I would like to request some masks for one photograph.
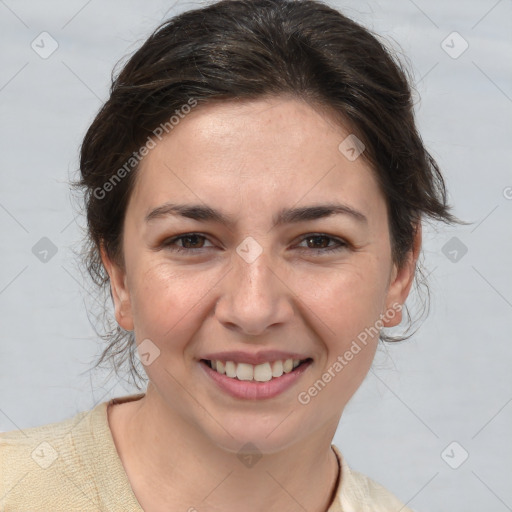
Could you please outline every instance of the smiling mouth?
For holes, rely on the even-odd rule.
[[[200,362],[220,374],[233,379],[244,381],[267,382],[280,377],[285,374],[294,372],[298,368],[312,361],[311,357],[303,360],[293,359],[279,360],[255,365],[244,363],[238,363],[231,361],[216,361],[201,359]]]

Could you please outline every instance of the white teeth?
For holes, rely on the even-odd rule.
[[[245,363],[236,363],[232,361],[228,361],[224,362],[219,360],[210,361],[212,369],[231,378],[236,378],[240,380],[247,381],[267,382],[274,378],[280,377],[285,373],[289,373],[300,364],[301,360],[297,359],[289,359],[285,360],[278,360],[271,363],[267,362],[257,365],[253,365]]]
[[[223,362],[221,361],[216,361],[216,371],[221,374],[225,374],[225,366]],[[212,361],[212,366],[214,362],[215,361]]]
[[[236,377],[240,380],[253,380],[253,366],[249,364],[243,363],[238,363],[236,371]]]
[[[272,377],[278,377],[282,375],[283,373],[283,365],[282,361],[278,360],[278,361],[273,362],[272,367]]]
[[[261,364],[254,367],[254,380],[261,382],[271,381],[272,377],[272,370],[269,362],[268,362]]]
[[[225,368],[226,376],[233,378],[236,378],[237,374],[236,373],[236,365],[235,363],[231,361],[227,361],[225,364]]]
[[[286,373],[288,373],[292,371],[293,369],[293,359],[288,359],[284,361],[283,366],[283,371]]]

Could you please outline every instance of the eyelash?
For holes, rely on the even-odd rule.
[[[317,238],[325,238],[335,242],[338,244],[337,246],[325,248],[308,249],[319,255],[342,250],[347,248],[349,244],[344,241],[322,233],[313,233],[301,238],[300,244],[306,240]],[[187,238],[197,237],[207,239],[205,236],[198,233],[188,233],[181,235],[165,240],[161,245],[167,249],[177,253],[184,252],[195,252],[206,248],[203,247],[197,248],[185,248],[176,246],[172,247],[172,244],[179,240]],[[306,247],[301,249],[307,249]]]

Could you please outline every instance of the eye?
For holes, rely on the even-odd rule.
[[[314,254],[315,252],[319,255],[336,251],[344,250],[349,245],[344,241],[325,234],[319,233],[315,234],[310,234],[303,238],[301,243],[305,242],[309,245],[310,241],[314,245],[319,245],[324,247],[310,247]],[[327,245],[331,242],[335,242],[335,245],[330,247]]]
[[[315,255],[319,255],[342,250],[348,247],[348,243],[340,239],[321,233],[314,233],[303,237],[301,243],[305,242],[309,245],[314,245],[315,247],[300,248],[300,250],[304,250]],[[188,233],[164,240],[161,245],[168,250],[178,253],[183,252],[191,253],[201,251],[209,247],[204,247],[204,242],[209,240],[206,237],[198,233]],[[332,242],[336,243],[332,246],[328,246]],[[176,244],[181,243],[181,247]]]
[[[162,248],[163,247],[174,252],[191,252],[198,249],[203,249],[202,245],[207,238],[197,233],[188,233],[176,237],[165,240],[162,244]],[[181,241],[184,247],[179,247],[174,243]]]

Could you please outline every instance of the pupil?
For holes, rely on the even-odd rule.
[[[188,248],[190,248],[186,246],[189,244],[186,242],[192,239],[195,239],[197,244],[199,237],[198,235],[190,235],[183,238],[184,245]],[[195,245],[193,242],[192,245]]]
[[[326,247],[325,246],[326,237],[322,236],[314,236],[309,238],[309,241],[314,240],[318,241],[319,239],[322,240],[323,238],[324,242],[324,243],[320,245],[324,246],[322,248]]]

